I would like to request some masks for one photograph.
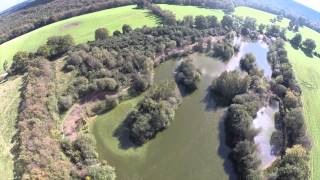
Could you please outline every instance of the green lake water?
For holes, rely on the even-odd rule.
[[[208,96],[207,90],[213,79],[221,74],[224,70],[232,70],[238,68],[239,58],[232,58],[226,65],[219,60],[200,54],[194,54],[190,56],[195,65],[202,73],[202,79],[199,85],[199,89],[193,93],[183,97],[183,101],[176,113],[175,118],[170,127],[157,135],[153,140],[138,148],[132,147],[126,133],[126,129],[121,129],[122,134],[121,140],[114,134],[128,114],[143,97],[141,96],[119,104],[115,109],[108,113],[97,117],[95,121],[90,124],[90,132],[96,137],[97,143],[97,149],[100,159],[107,160],[110,164],[116,168],[116,172],[119,180],[210,180],[217,179],[222,180],[231,179],[235,179],[231,164],[227,157],[230,150],[225,146],[223,125],[222,120],[225,109],[215,107],[215,103]],[[170,60],[157,67],[155,71],[155,83],[174,78],[174,71],[179,61],[175,60]],[[244,52],[240,52],[242,55],[250,51],[254,53],[260,51],[262,47],[256,46],[250,46],[250,48],[244,48]],[[259,55],[257,61],[261,59]],[[124,147],[123,144],[129,145]],[[256,47],[257,51],[253,48]]]

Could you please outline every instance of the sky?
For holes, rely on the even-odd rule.
[[[306,6],[319,12],[320,12],[320,0],[293,0],[295,1]]]
[[[0,0],[0,12],[2,12],[2,11],[7,9],[15,5],[24,1],[26,0]]]

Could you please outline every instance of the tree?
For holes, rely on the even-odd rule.
[[[235,168],[240,177],[239,179],[251,179],[250,177],[254,176],[255,177],[259,177],[259,175],[258,168],[261,163],[261,162],[258,157],[256,151],[257,148],[255,144],[249,141],[245,140],[238,143],[234,149],[232,151],[231,156],[236,168]],[[262,178],[260,177],[261,178],[256,178],[258,179]]]
[[[108,165],[106,164],[108,163],[103,162],[102,164],[98,164],[90,166],[89,165],[88,171],[88,175],[86,175],[92,178],[92,179],[99,180],[114,180],[116,179],[116,175],[115,170],[114,168]]]
[[[297,34],[292,38],[290,42],[291,42],[292,46],[296,48],[300,47],[301,41],[302,43],[302,38],[301,34],[297,33],[299,34]]]
[[[232,57],[234,53],[234,49],[232,45],[227,42],[223,41],[223,42],[216,43],[214,46],[214,56],[219,57],[221,57],[223,61],[227,61]]]
[[[208,27],[208,23],[206,18],[204,16],[200,15],[201,16],[196,16],[195,19],[195,25],[197,29],[206,29]]]
[[[258,28],[260,33],[263,33],[266,27],[264,24],[260,24]]]
[[[3,63],[3,70],[9,74],[11,73],[9,67],[8,62],[6,59]]]
[[[228,30],[230,30],[234,27],[233,26],[234,21],[232,17],[228,15],[224,15],[226,16],[223,16],[223,18],[221,22],[222,27]]]
[[[213,81],[211,85],[211,90],[215,93],[219,94],[219,95],[224,97],[227,102],[230,103],[235,96],[239,94],[243,94],[243,93],[247,92],[249,86],[250,80],[249,76],[242,77],[239,72],[240,71],[233,71],[229,72],[223,72],[217,79],[213,80]]]
[[[28,65],[28,61],[30,60],[29,54],[26,52],[22,52],[20,51],[18,52],[14,55],[12,64],[10,68],[10,71],[14,74],[22,74],[26,72],[27,70]]]
[[[194,23],[194,20],[193,16],[185,16],[183,17],[183,21],[182,21],[184,26],[192,28]]]
[[[48,38],[47,45],[49,49],[49,56],[50,58],[54,58],[58,56],[60,56],[70,50],[70,49],[74,44],[74,40],[71,35],[66,35],[64,36],[55,36]]]
[[[249,73],[255,68],[256,68],[256,63],[255,65],[256,59],[256,57],[251,53],[247,54],[245,54],[245,55],[240,61],[240,68],[245,71]]]
[[[306,39],[306,40],[302,42],[304,43],[302,43],[304,48],[307,54],[308,53],[310,56],[312,53],[316,48],[316,44],[314,40],[310,39]]]
[[[208,16],[206,17],[207,19],[209,29],[210,28],[214,28],[218,26],[219,26],[219,24],[218,20],[216,16]]]
[[[277,165],[277,180],[291,180],[295,179],[300,180],[305,179],[309,179],[310,177],[309,157],[307,151],[300,145],[296,145],[291,148],[287,149],[285,154],[282,159],[280,159]]]
[[[191,91],[195,91],[193,90],[197,89],[198,83],[200,80],[200,74],[199,72],[193,64],[191,60],[185,60],[187,61],[183,61],[177,69],[176,78],[177,82],[183,86],[188,90]]]
[[[126,34],[131,32],[132,30],[131,26],[130,26],[126,24],[125,23],[122,27],[122,30],[123,34]]]
[[[109,33],[107,29],[105,28],[98,28],[95,32],[95,40],[97,40],[95,41],[102,40],[106,39],[109,35]]]

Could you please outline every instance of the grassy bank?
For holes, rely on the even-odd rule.
[[[102,27],[106,27],[111,33],[116,30],[121,30],[123,24],[128,24],[134,28],[138,27],[147,26],[155,26],[157,23],[157,18],[150,14],[148,10],[135,9],[135,5],[126,6],[110,9],[105,10],[76,17],[54,23],[38,29],[31,32],[23,35],[5,43],[0,45],[0,73],[2,70],[2,65],[5,59],[10,62],[14,54],[19,51],[35,51],[38,47],[46,42],[48,37],[52,36],[69,34],[73,36],[76,43],[83,43],[94,39],[94,32],[97,28]]]
[[[1,101],[0,106],[1,111],[0,114],[0,153],[0,173],[2,179],[13,179],[13,158],[10,152],[13,145],[11,142],[13,137],[16,132],[15,126],[16,124],[16,120],[18,112],[18,108],[20,101],[20,92],[19,90],[21,86],[22,82],[22,78],[20,77],[13,80],[9,80],[1,84],[0,85],[0,97]]]

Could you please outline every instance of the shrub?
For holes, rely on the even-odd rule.
[[[109,35],[109,33],[107,29],[105,28],[98,28],[95,32],[95,40],[97,40],[95,41],[102,40],[106,39]]]
[[[245,93],[248,89],[250,83],[250,79],[249,76],[241,77],[240,73],[237,71],[233,71],[231,72],[224,72],[216,79],[212,81],[211,88],[212,92],[217,94],[221,96],[225,99],[227,103],[231,103],[232,100],[236,95]]]
[[[190,91],[193,91],[198,88],[197,87],[200,80],[200,74],[198,70],[196,69],[191,60],[185,60],[187,61],[183,61],[177,69],[176,78],[177,82],[179,83],[186,88],[186,89]]]

